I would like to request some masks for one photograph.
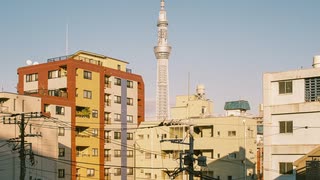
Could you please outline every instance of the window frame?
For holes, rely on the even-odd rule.
[[[56,106],[55,110],[56,108],[56,115],[65,115],[65,107],[61,106]]]
[[[98,152],[98,148],[92,148],[92,156],[95,157],[99,156]]]
[[[90,71],[84,70],[83,75],[84,80],[85,79],[92,80],[92,72]]]
[[[279,133],[282,134],[292,134],[293,132],[293,121],[279,121]]]
[[[133,98],[127,98],[127,105],[133,106]]]
[[[59,148],[58,151],[58,157],[65,157],[65,148]]]
[[[121,78],[116,78],[115,76],[114,81],[115,79],[114,84],[114,85],[121,86]]]
[[[88,99],[92,99],[92,91],[88,90],[83,90],[83,98]]]
[[[65,169],[58,169],[58,178],[65,178]]]
[[[121,132],[114,132],[114,139],[118,139],[117,140],[121,139]]]
[[[114,121],[121,121],[121,114],[115,113],[114,114]]]
[[[95,176],[95,169],[91,168],[87,168],[87,177],[90,177]]]
[[[279,174],[288,175],[294,174],[293,173],[293,163],[291,162],[279,162]]]
[[[65,128],[63,127],[58,127],[58,136],[65,136]]]
[[[292,94],[293,92],[293,81],[291,80],[282,80],[284,81],[279,81],[278,83],[279,89],[278,93],[281,94]]]
[[[98,110],[94,110],[93,108],[92,113],[92,117],[94,118],[98,118]]]
[[[127,80],[127,88],[133,88],[133,81],[129,80]]]
[[[114,96],[114,103],[121,104],[121,96],[115,95]]]

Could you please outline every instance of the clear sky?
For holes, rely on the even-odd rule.
[[[264,72],[284,71],[301,68],[311,68],[313,55],[320,55],[320,0],[182,0],[166,0],[166,7],[169,24],[168,35],[168,41],[172,48],[169,65],[170,85],[170,101],[174,105],[176,95],[188,95],[188,73],[190,73],[190,93],[194,93],[197,84],[205,84],[207,98],[213,100],[215,116],[224,114],[224,102],[242,99],[249,101],[252,109],[250,113],[257,114],[258,105],[262,102],[262,76]],[[3,91],[17,92],[15,88],[17,81],[16,68],[24,66],[27,59],[44,63],[49,58],[66,55],[66,23],[69,28],[69,45],[68,52],[73,53],[79,50],[85,50],[128,61],[133,72],[143,76],[146,89],[146,117],[154,117],[155,109],[156,83],[156,60],[152,49],[157,44],[157,29],[156,24],[160,7],[160,0],[30,0],[2,0],[0,7],[0,50],[1,60],[0,81]]]

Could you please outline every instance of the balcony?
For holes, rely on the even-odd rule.
[[[111,81],[105,81],[105,88],[111,88],[111,83],[112,85]]]
[[[111,118],[109,117],[105,117],[105,123],[106,125],[110,125],[111,123]]]
[[[105,143],[111,143],[111,136],[107,136],[105,139]]]
[[[106,99],[105,102],[105,106],[111,106],[111,99]]]
[[[105,162],[110,162],[111,160],[111,154],[105,154]]]
[[[89,108],[90,107],[86,107],[76,106],[76,117],[86,118],[90,118],[90,114],[91,112]]]

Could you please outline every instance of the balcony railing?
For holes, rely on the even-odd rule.
[[[111,136],[107,136],[105,139],[105,143],[111,143]]]
[[[105,124],[111,124],[111,118],[110,117],[106,117],[105,120]]]
[[[110,99],[106,99],[105,104],[105,106],[111,106],[111,100]]]
[[[106,154],[105,157],[105,161],[111,161],[111,154]]]
[[[105,87],[107,88],[111,88],[111,83],[112,85],[111,81],[105,81]]]
[[[67,55],[69,56],[62,56],[48,59],[47,62],[50,63],[48,62],[53,62],[58,61],[65,60],[71,57],[71,55]]]

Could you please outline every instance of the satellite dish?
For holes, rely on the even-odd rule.
[[[26,60],[26,64],[28,65],[32,65],[32,61],[30,60]]]
[[[33,62],[33,65],[38,65],[39,63],[40,62],[35,62],[37,61]]]

